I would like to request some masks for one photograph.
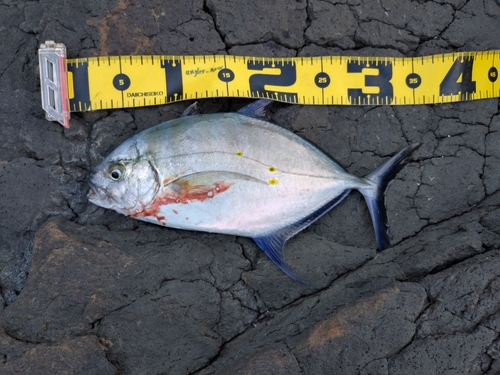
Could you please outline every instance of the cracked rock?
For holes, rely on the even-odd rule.
[[[221,337],[215,331],[215,325],[219,316],[220,297],[215,288],[207,283],[200,281],[188,282],[173,281],[165,283],[155,294],[146,296],[125,307],[103,318],[98,329],[100,335],[106,337],[109,353],[109,357],[112,362],[119,363],[125,373],[150,373],[152,368],[161,373],[190,373],[208,363],[217,353],[222,342]]]
[[[495,332],[484,327],[480,327],[470,333],[459,333],[437,337],[431,337],[413,342],[399,354],[389,361],[389,374],[394,375],[402,373],[409,374],[437,373],[449,375],[460,373],[464,373],[465,368],[468,374],[481,373],[480,354],[486,350],[490,343],[496,336]]]
[[[443,156],[433,159],[423,164],[422,177],[422,183],[416,195],[418,201],[417,208],[420,217],[427,219],[431,222],[436,222],[445,219],[446,215],[443,212],[458,214],[468,211],[470,207],[476,204],[485,197],[484,187],[480,177],[482,173],[484,158],[476,153],[466,148],[460,148],[455,154],[453,158]],[[453,191],[454,195],[443,194],[443,191]]]
[[[40,344],[26,351],[23,356],[13,360],[6,360],[4,355],[4,364],[1,371],[6,374],[31,374],[42,375],[52,373],[64,374],[99,375],[116,374],[116,369],[106,358],[106,353],[96,337],[88,336],[78,338],[74,338],[66,339],[57,344]]]
[[[179,55],[220,54],[277,57],[300,56],[417,56],[447,52],[500,49],[500,4],[498,0],[444,0],[426,1],[396,0],[303,0],[255,1],[191,0],[180,2],[155,0],[23,1],[3,0],[0,5],[0,38],[4,53],[0,57],[0,374],[170,374],[174,375],[249,374],[416,374],[500,374],[500,272],[500,115],[498,98],[436,105],[394,106],[304,106],[275,103],[268,110],[270,120],[316,144],[350,173],[365,176],[408,143],[422,143],[407,166],[391,182],[386,193],[392,247],[379,253],[366,204],[360,194],[353,191],[345,200],[286,244],[285,255],[295,273],[312,287],[308,288],[292,281],[272,263],[251,239],[158,227],[132,219],[87,202],[89,172],[125,139],[156,124],[178,117],[192,102],[177,102],[164,106],[72,113],[70,130],[46,120],[41,108],[37,48],[45,39],[65,43],[69,57],[151,54]],[[217,98],[198,100],[199,113],[234,112],[251,101],[246,99]]]
[[[327,2],[313,0],[308,3],[310,8],[309,12],[311,19],[311,24],[307,29],[305,35],[310,41],[319,45],[332,44],[344,49],[355,47],[354,36],[356,29],[356,25],[355,18],[350,9],[346,4],[332,4]]]
[[[416,49],[419,39],[411,34],[409,31],[398,29],[392,25],[390,25],[374,20],[360,24],[355,35],[355,40],[363,44],[377,47],[394,48],[403,53],[407,53],[412,50]]]
[[[292,1],[280,0],[273,3],[263,0],[244,3],[233,3],[217,0],[207,0],[207,6],[214,18],[216,26],[224,38],[224,42],[230,46],[241,44],[259,43],[272,41],[290,48],[298,48],[304,43],[303,31],[306,25],[306,1],[302,0]]]

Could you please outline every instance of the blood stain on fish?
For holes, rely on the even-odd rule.
[[[232,183],[220,182],[216,182],[210,185],[191,185],[188,181],[184,181],[176,184],[179,188],[176,190],[171,190],[166,194],[156,197],[150,206],[142,211],[131,215],[132,218],[147,217],[155,217],[162,225],[166,225],[167,220],[165,216],[160,216],[159,214],[162,207],[169,204],[187,204],[195,201],[202,202],[208,199],[212,199],[217,195],[226,191],[232,186]],[[174,214],[178,214],[177,210],[173,210]]]

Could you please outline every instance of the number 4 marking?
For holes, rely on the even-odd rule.
[[[440,95],[460,95],[471,94],[476,91],[476,81],[472,81],[472,72],[474,59],[472,56],[467,58],[457,58],[443,80],[440,85]]]

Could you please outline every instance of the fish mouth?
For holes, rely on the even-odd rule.
[[[94,201],[104,200],[105,199],[107,195],[105,190],[97,186],[91,181],[89,181],[89,184],[90,188],[87,197],[91,202]]]

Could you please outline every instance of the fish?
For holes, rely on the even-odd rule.
[[[413,152],[419,147],[418,143],[408,145],[368,175],[361,177],[350,174],[317,147],[294,133],[267,120],[265,116],[269,100],[257,100],[235,112],[208,114],[191,114],[191,107],[180,117],[142,131],[121,144],[93,169],[89,181],[88,201],[104,208],[114,210],[129,217],[166,227],[250,237],[285,274],[303,285],[308,285],[298,278],[285,260],[284,245],[287,240],[310,225],[337,205],[354,189],[359,191],[365,199],[373,224],[377,246],[380,251],[390,247],[388,218],[385,206],[385,191],[389,183],[409,160]]]

